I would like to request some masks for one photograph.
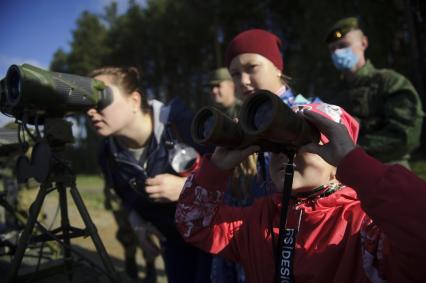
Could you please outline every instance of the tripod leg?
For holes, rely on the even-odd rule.
[[[21,264],[23,257],[31,236],[34,226],[36,222],[42,206],[47,193],[48,187],[42,184],[38,193],[36,199],[29,209],[29,216],[27,222],[23,231],[20,237],[14,257],[12,261],[10,271],[8,275],[8,278],[6,282],[14,282],[18,270]]]
[[[72,263],[73,261],[71,251],[71,243],[69,235],[70,229],[70,225],[68,213],[67,198],[67,194],[66,189],[63,185],[59,184],[58,185],[59,201],[60,205],[61,215],[61,224],[63,236],[63,243],[64,261],[65,271],[67,274],[70,283],[72,280]]]
[[[117,278],[117,274],[109,256],[107,253],[105,248],[97,232],[96,226],[93,223],[81,197],[76,186],[72,186],[70,190],[72,196],[82,218],[90,235],[99,255],[103,263],[111,277],[112,278],[119,282],[119,278]]]

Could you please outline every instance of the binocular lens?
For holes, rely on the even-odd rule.
[[[205,107],[198,111],[193,120],[191,127],[192,136],[195,142],[206,145],[227,146],[239,146],[244,138],[244,134],[237,123],[219,110],[212,107]]]
[[[202,131],[201,137],[204,139],[208,137],[212,134],[214,124],[214,120],[213,116],[207,116],[202,124],[202,126],[200,129],[200,131]]]
[[[273,106],[271,101],[270,100],[266,100],[266,101],[261,102],[259,106],[253,111],[255,111],[253,116],[254,116],[252,125],[253,125],[255,130],[258,130],[263,128],[272,118],[272,108]]]
[[[8,102],[11,105],[17,105],[15,104],[19,101],[21,90],[21,78],[19,70],[17,66],[13,65],[8,69],[8,71],[6,77],[7,96]]]

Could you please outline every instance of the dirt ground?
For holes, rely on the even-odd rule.
[[[123,248],[115,237],[117,226],[111,212],[107,211],[103,208],[103,197],[101,185],[97,186],[95,181],[95,185],[91,184],[89,186],[79,185],[79,191],[88,210],[91,218],[97,228],[98,233],[105,247],[120,278],[119,282],[141,282],[145,275],[145,264],[140,250],[138,250],[137,259],[139,274],[139,281],[131,281],[126,275],[124,271],[124,253]],[[57,213],[59,201],[57,192],[53,190],[46,198],[43,204],[42,210],[46,217],[43,221],[46,225],[54,228],[58,226],[61,220],[60,213]],[[98,266],[104,268],[102,262],[90,237],[85,238],[79,237],[71,239],[72,246],[81,254],[92,261]],[[74,227],[80,228],[84,228],[84,224],[74,202],[68,193],[68,208],[70,224]],[[157,257],[156,264],[158,276],[157,283],[167,283],[167,279],[164,271],[164,264],[161,257]],[[31,190],[26,193],[26,198],[30,200],[35,199],[38,189]],[[80,275],[74,277],[73,282],[93,282],[93,278],[86,280]],[[70,282],[67,278],[55,279],[36,281],[37,282]],[[77,272],[86,274],[91,273],[91,268],[84,267],[82,270]],[[100,276],[97,282],[112,282],[106,278]],[[79,262],[80,256],[75,256],[74,261]],[[59,256],[62,262],[61,256]]]

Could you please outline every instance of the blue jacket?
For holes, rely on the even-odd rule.
[[[148,153],[146,170],[142,167],[130,152],[116,141],[114,137],[108,137],[104,139],[101,145],[99,159],[100,165],[105,177],[107,184],[114,189],[117,194],[122,200],[125,207],[135,210],[139,213],[141,217],[155,225],[168,239],[175,239],[180,237],[175,227],[174,218],[176,203],[158,203],[150,200],[145,192],[145,180],[149,177],[153,177],[159,174],[166,173],[176,174],[169,163],[169,151],[166,144],[171,138],[166,132],[167,123],[172,122],[179,136],[180,141],[192,146],[200,152],[201,148],[193,143],[190,133],[190,127],[194,113],[188,109],[179,99],[174,99],[166,105],[153,99],[149,102],[152,107],[154,124],[153,135],[150,142],[146,149]]]

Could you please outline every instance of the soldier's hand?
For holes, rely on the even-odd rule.
[[[349,152],[355,148],[355,145],[346,128],[343,124],[337,123],[328,119],[320,114],[307,110],[303,111],[299,111],[299,115],[301,115],[308,120],[314,124],[319,130],[323,134],[329,139],[328,143],[324,145],[316,144],[312,143],[302,147],[304,151],[305,150],[319,155],[326,161],[333,166],[337,167],[340,162]]]
[[[146,185],[145,190],[151,200],[158,202],[172,202],[177,201],[183,188],[184,184],[186,180],[186,177],[182,177],[169,174],[160,174],[152,178],[148,178],[145,183]]]

